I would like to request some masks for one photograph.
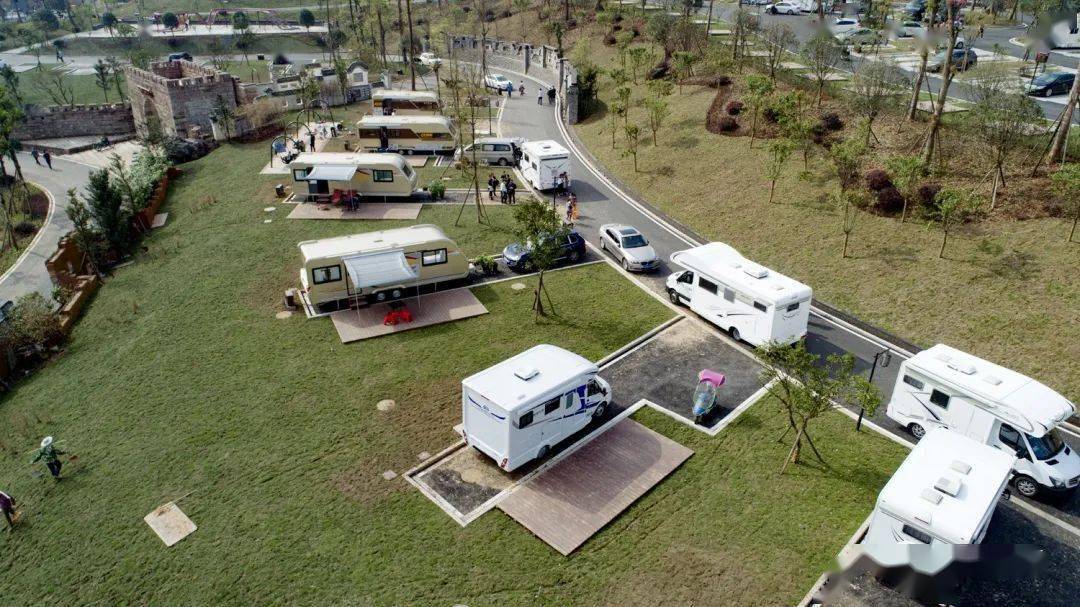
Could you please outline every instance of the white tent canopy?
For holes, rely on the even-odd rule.
[[[410,266],[403,250],[396,250],[350,256],[342,259],[354,288],[358,290],[374,286],[401,284],[413,281],[418,278],[416,271]]]
[[[306,180],[350,181],[353,177],[357,170],[357,166],[315,166],[306,176]]]

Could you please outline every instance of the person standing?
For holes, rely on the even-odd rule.
[[[54,479],[59,480],[62,466],[58,456],[67,453],[53,446],[54,440],[52,436],[46,436],[41,443],[40,448],[31,463],[35,463],[42,460],[44,461],[50,473]]]
[[[500,184],[500,201],[503,205],[507,203],[509,194],[505,178]]]
[[[519,92],[520,96],[524,97],[525,93],[525,88],[524,81],[522,80],[520,81],[519,82]]]
[[[40,165],[41,163],[39,159],[39,152],[35,149],[31,151],[31,155],[35,162],[35,164]]]
[[[53,167],[51,161],[51,156],[50,152],[46,150],[42,155],[42,156],[50,170],[54,168]]]
[[[538,87],[537,92],[538,90],[538,94],[537,99],[538,105],[543,105],[544,90],[542,87]]]
[[[506,87],[506,91],[508,99],[512,97],[513,87],[512,83],[508,82],[507,81]]]
[[[311,152],[315,152],[316,140],[316,135],[315,131],[309,128],[309,149]]]
[[[512,205],[516,203],[516,191],[517,187],[516,183],[512,180],[508,180],[506,185],[508,194],[508,203]]]
[[[9,530],[10,531],[14,529],[14,522],[16,501],[11,496],[0,490],[0,508],[7,522]]]
[[[489,173],[489,177],[487,181],[488,188],[488,192],[489,200],[495,200],[495,192],[499,182],[493,173]]]

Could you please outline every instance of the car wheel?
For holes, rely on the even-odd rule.
[[[1038,483],[1028,476],[1022,475],[1018,475],[1014,480],[1014,485],[1019,493],[1025,497],[1031,498],[1037,495],[1039,491],[1039,487]]]
[[[678,293],[675,289],[669,289],[668,291],[669,299],[673,305],[681,305],[681,299]]]
[[[915,439],[920,440],[924,437],[926,432],[924,427],[917,423],[913,423],[908,426],[908,430]]]
[[[741,336],[739,330],[733,326],[729,328],[729,334],[732,339],[737,342],[741,341]]]
[[[1044,97],[1049,97],[1053,96],[1053,93],[1051,88],[1047,88],[1044,93]]]
[[[622,266],[625,271],[629,272],[629,270],[630,270],[628,261],[625,257],[622,261]]]
[[[509,165],[509,163],[506,158],[501,158],[497,161],[499,165],[504,167]]]
[[[605,415],[607,406],[607,402],[600,402],[594,410],[592,414],[593,419],[601,419]]]
[[[778,12],[776,8],[774,7],[770,9],[770,13],[774,15],[776,15]]]
[[[537,455],[536,459],[541,460],[545,459],[548,455],[550,451],[549,445],[543,445],[540,449]]]

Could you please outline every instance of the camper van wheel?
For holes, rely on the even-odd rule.
[[[602,402],[597,405],[592,414],[593,419],[601,419],[606,412],[607,403]]]
[[[509,165],[509,161],[505,158],[501,158],[497,161],[499,165],[504,167]]]
[[[544,460],[548,455],[550,451],[550,447],[547,445],[543,445],[540,449],[537,455],[537,460]]]
[[[729,328],[729,334],[732,339],[737,342],[741,341],[741,336],[739,330],[733,326]]]
[[[1025,497],[1032,498],[1039,492],[1039,486],[1031,477],[1020,475],[1014,479],[1014,485],[1019,493]]]
[[[680,297],[678,293],[675,289],[669,289],[668,291],[669,299],[673,305],[680,305],[681,303]]]
[[[920,440],[924,436],[926,431],[919,423],[913,423],[909,425],[908,429],[912,436],[918,440]]]

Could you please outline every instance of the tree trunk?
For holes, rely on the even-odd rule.
[[[775,189],[776,179],[772,179],[770,185],[770,192],[769,201],[770,205],[773,202]]]
[[[956,29],[953,5],[949,3],[945,18],[949,21],[949,38],[944,63],[942,67],[942,84],[938,94],[923,149],[922,158],[923,165],[928,167],[931,163],[935,150],[938,132],[940,128],[941,119],[948,96],[948,91],[954,76],[952,57],[958,33]]]
[[[1077,215],[1074,215],[1074,219],[1070,233],[1069,232],[1068,242],[1072,242],[1076,229],[1078,221],[1080,221],[1080,213],[1077,213]]]
[[[1054,139],[1050,150],[1047,155],[1046,159],[1049,164],[1059,160],[1065,162],[1064,154],[1072,119],[1073,114],[1080,98],[1080,74],[1074,80],[1069,96],[1068,102],[1062,112],[1060,125]],[[1080,70],[1080,64],[1077,69]]]
[[[928,53],[925,47],[921,51],[919,67],[914,84],[911,101],[908,108],[907,117],[908,121],[914,121],[917,113],[919,98],[926,70],[926,66],[928,59]]]
[[[409,55],[409,63],[411,87],[412,92],[416,90],[416,85],[415,62],[413,58],[414,49],[413,48],[414,39],[413,28],[413,22],[411,12],[411,0],[406,0],[406,8],[408,23],[409,45],[408,43]]]
[[[780,470],[780,474],[783,474],[789,464],[796,464],[799,462],[801,442],[803,433],[803,429],[799,427],[794,442],[785,461]]]
[[[388,58],[387,58],[385,41],[386,35],[381,8],[381,3],[376,3],[376,14],[379,32],[379,40],[384,69],[388,69]]]
[[[842,258],[847,258],[848,244],[849,244],[850,232],[845,232],[845,236],[844,240]]]
[[[538,278],[538,283],[534,295],[533,309],[535,312],[537,318],[544,316],[545,314],[542,297],[542,292],[544,289],[544,270],[540,270]]]
[[[944,254],[946,247],[948,235],[948,227],[943,223],[943,239],[941,247],[939,251],[939,258],[944,258]]]

